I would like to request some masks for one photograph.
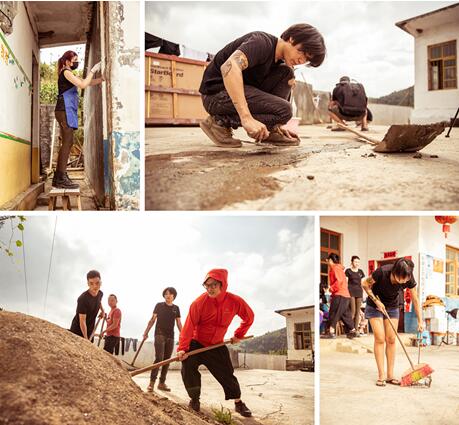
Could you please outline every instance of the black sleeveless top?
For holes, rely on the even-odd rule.
[[[71,70],[68,68],[63,68],[63,69],[60,73],[58,79],[58,94],[57,101],[55,109],[55,111],[65,111],[65,107],[64,100],[62,94],[66,91],[74,87],[74,84],[69,81],[64,75],[64,71],[67,70]]]

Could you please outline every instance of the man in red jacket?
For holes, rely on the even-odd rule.
[[[213,269],[207,275],[203,284],[207,292],[198,297],[191,305],[187,318],[180,334],[179,343],[177,354],[182,363],[182,378],[190,399],[189,406],[196,411],[200,411],[201,376],[198,369],[200,365],[205,365],[209,371],[217,380],[224,389],[226,400],[235,399],[235,410],[243,416],[250,417],[252,413],[241,399],[241,391],[238,380],[235,376],[228,349],[224,346],[188,357],[186,352],[223,342],[225,334],[235,315],[239,316],[243,321],[230,340],[235,344],[245,336],[254,319],[254,313],[248,305],[242,298],[227,291],[227,280],[228,272],[224,269]]]
[[[331,297],[329,313],[328,328],[328,333],[322,336],[324,338],[335,338],[335,331],[337,323],[341,320],[343,321],[348,338],[352,338],[356,336],[356,332],[350,309],[350,302],[351,298],[348,288],[347,278],[344,271],[344,267],[339,262],[339,255],[332,253],[328,256],[329,274],[329,289],[331,293]]]

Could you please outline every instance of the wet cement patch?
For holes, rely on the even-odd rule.
[[[349,142],[317,147],[310,143],[307,147],[283,148],[257,148],[246,150],[239,149],[215,151],[199,151],[152,155],[146,157],[146,174],[145,178],[146,192],[145,206],[147,210],[219,210],[239,202],[263,199],[271,197],[282,188],[282,182],[271,175],[277,172],[289,168],[306,159],[312,154],[320,152],[362,147],[361,143]]]

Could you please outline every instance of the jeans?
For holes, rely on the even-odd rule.
[[[61,147],[59,151],[57,163],[56,171],[61,172],[66,172],[68,160],[73,143],[73,139],[74,129],[67,126],[67,122],[66,111],[55,111],[55,117],[59,124],[61,133],[62,141]]]
[[[174,339],[159,334],[155,336],[154,344],[155,350],[155,363],[165,360],[170,358],[173,350],[174,344]],[[169,368],[169,364],[168,364],[161,367],[160,383],[165,383],[167,373]],[[151,371],[150,381],[152,382],[156,380],[160,368],[156,368]]]

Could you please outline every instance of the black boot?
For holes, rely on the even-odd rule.
[[[241,401],[237,402],[235,402],[235,408],[236,412],[245,417],[251,417],[252,415],[252,414],[249,408]]]
[[[189,407],[192,409],[197,412],[200,412],[200,403],[199,399],[191,399],[189,403]]]
[[[56,171],[54,174],[53,180],[52,182],[52,186],[56,188],[69,189],[79,189],[79,184],[75,183],[68,177],[67,173]]]

